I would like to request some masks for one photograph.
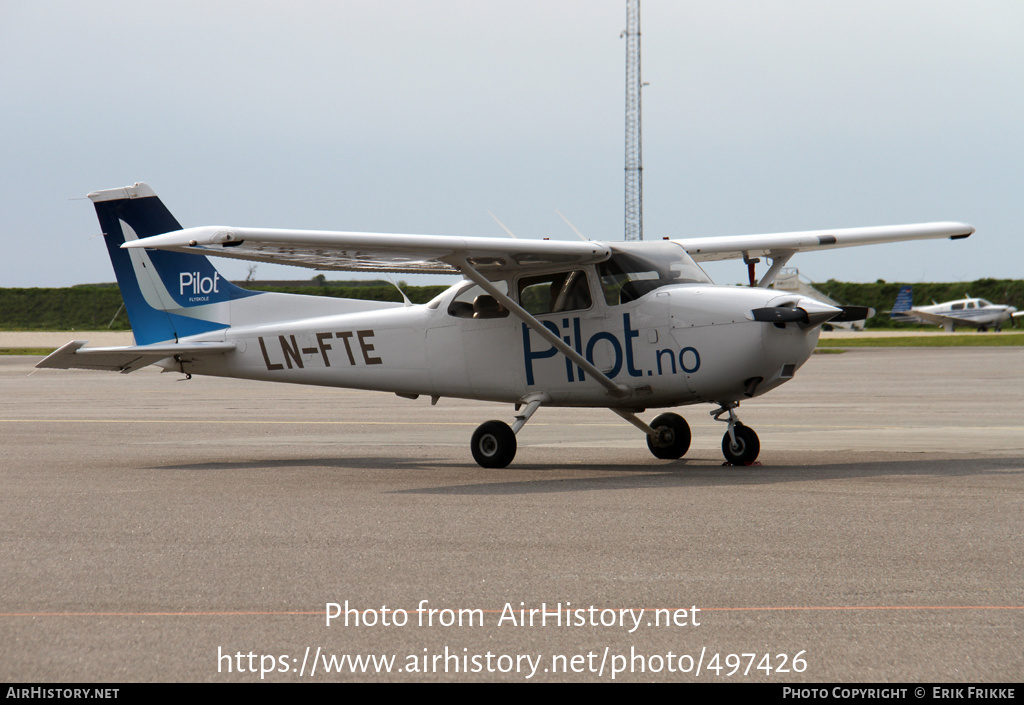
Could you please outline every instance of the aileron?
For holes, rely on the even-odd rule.
[[[958,239],[967,237],[974,232],[974,228],[966,224],[954,222],[936,222],[906,225],[867,227],[770,234],[676,239],[672,241],[681,244],[696,261],[711,261],[749,257],[774,257],[798,252],[914,240],[947,238]]]

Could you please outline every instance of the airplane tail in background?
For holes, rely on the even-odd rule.
[[[898,320],[909,320],[910,316],[907,316],[912,307],[912,287],[908,285],[900,288],[895,302],[890,314],[891,319]]]
[[[244,290],[228,282],[205,256],[161,250],[121,249],[123,242],[183,229],[178,222],[147,184],[140,182],[128,187],[98,191],[88,194],[93,201],[137,345],[179,340],[185,337],[225,328],[231,325],[230,302],[262,293]]]

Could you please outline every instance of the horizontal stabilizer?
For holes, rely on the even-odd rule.
[[[73,341],[66,344],[39,362],[36,368],[79,369],[114,371],[128,373],[170,357],[191,358],[198,355],[223,354],[235,349],[235,344],[220,342],[198,343],[170,343],[136,346],[85,348],[86,341]]]

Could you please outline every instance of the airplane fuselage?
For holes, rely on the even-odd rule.
[[[818,338],[818,326],[804,329],[796,324],[774,325],[749,319],[750,310],[800,298],[765,289],[692,284],[662,287],[637,300],[611,307],[596,298],[590,308],[538,315],[537,319],[606,375],[629,389],[629,395],[617,401],[584,371],[516,317],[470,318],[451,314],[451,303],[470,284],[464,281],[429,304],[387,308],[255,326],[236,326],[195,338],[233,343],[237,350],[227,355],[165,365],[189,373],[386,391],[404,395],[451,396],[514,403],[537,391],[548,395],[551,405],[654,407],[739,400],[761,394],[790,379],[811,354]]]
[[[954,319],[963,324],[978,327],[999,326],[1010,319],[1017,308],[1010,306],[993,304],[983,299],[972,298],[953,301],[933,305],[913,307],[908,313],[911,317],[916,313],[934,314]],[[921,317],[922,322],[932,322]]]

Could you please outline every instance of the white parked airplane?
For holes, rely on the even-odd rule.
[[[912,306],[912,286],[904,286],[900,290],[890,316],[893,320],[909,322],[942,325],[947,332],[953,332],[958,325],[972,326],[984,332],[991,326],[997,331],[1001,330],[1002,323],[1024,315],[1013,306],[993,304],[984,299],[976,298],[968,298],[925,306]]]
[[[824,322],[863,318],[867,309],[834,307],[800,295],[764,289],[795,252],[930,238],[966,238],[974,228],[957,222],[773,234],[612,243],[262,229],[218,226],[183,229],[147,184],[91,193],[137,343],[126,347],[88,348],[83,341],[70,342],[40,362],[38,367],[133,371],[149,364],[184,373],[387,391],[406,398],[450,396],[515,404],[514,425],[492,419],[477,428],[470,443],[473,456],[482,467],[506,467],[516,455],[516,435],[540,406],[606,407],[644,432],[651,452],[658,458],[679,459],[690,446],[690,426],[676,413],[663,413],[648,423],[636,416],[647,409],[706,403],[717,405],[711,415],[728,424],[721,447],[729,464],[750,464],[759,456],[759,437],[736,418],[739,404],[789,381],[812,353]],[[423,306],[241,290],[223,278],[206,256],[218,256],[331,270],[412,273],[460,273],[465,279]],[[757,287],[715,286],[694,260],[771,258],[772,265]]]

